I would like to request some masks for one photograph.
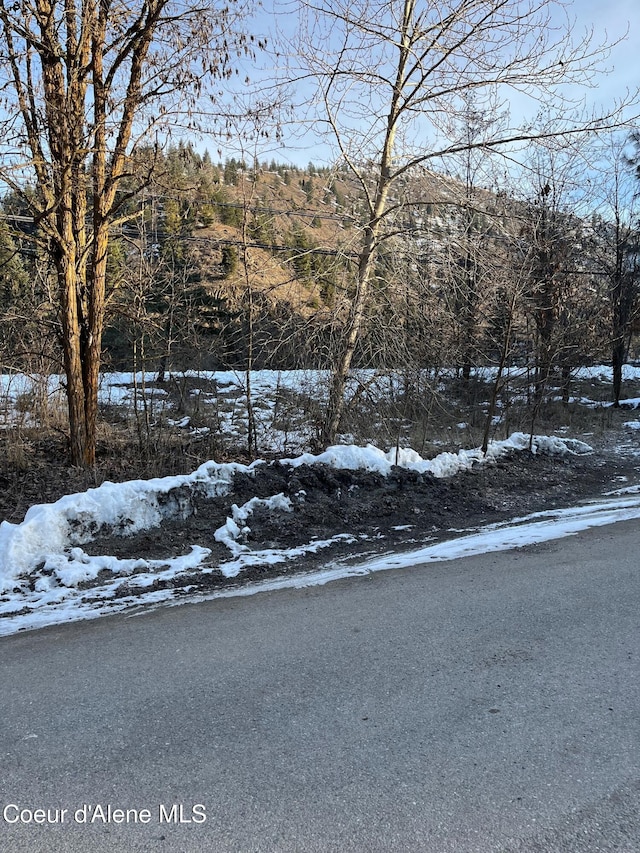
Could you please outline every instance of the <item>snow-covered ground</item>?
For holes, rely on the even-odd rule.
[[[328,385],[328,371],[308,369],[304,370],[259,370],[251,372],[252,393],[258,398],[273,397],[277,389],[300,390],[312,390]],[[125,400],[132,401],[135,394],[152,393],[159,398],[167,393],[153,385],[156,375],[152,372],[106,372],[101,375],[100,402],[118,404]],[[58,375],[43,376],[18,372],[0,373],[0,400],[11,399],[14,403],[23,395],[48,395],[51,399],[58,393],[63,394],[63,377]],[[240,371],[200,371],[188,370],[171,374],[178,383],[183,377],[215,383],[219,389],[245,389],[245,374]],[[605,365],[577,368],[571,375],[576,380],[612,384],[612,367]],[[352,383],[365,383],[376,380],[389,382],[389,374],[365,369],[352,372]],[[623,365],[623,382],[640,380],[640,366]],[[488,381],[495,379],[496,368],[485,367],[474,371],[478,378]],[[509,369],[509,377],[526,377],[526,368],[513,367]],[[451,377],[454,372],[444,370],[439,373],[444,378]]]
[[[234,474],[240,472],[251,477],[265,461],[248,464],[205,462],[193,474],[116,484],[107,483],[83,493],[65,496],[55,503],[33,506],[21,524],[0,524],[0,634],[104,615],[146,605],[179,602],[175,589],[153,589],[154,582],[199,573],[235,578],[249,567],[275,565],[328,547],[340,538],[355,541],[356,537],[345,534],[324,540],[315,539],[297,548],[252,550],[243,542],[250,529],[252,512],[261,507],[280,514],[295,511],[291,499],[282,493],[266,498],[253,497],[240,506],[230,504],[226,520],[212,533],[213,539],[226,547],[229,559],[213,562],[210,549],[194,542],[189,552],[170,559],[120,559],[110,555],[89,555],[81,547],[105,532],[126,536],[142,530],[156,530],[160,539],[164,521],[190,515],[190,495],[217,497],[231,494]],[[463,532],[448,541],[422,547],[410,553],[390,555],[358,565],[329,565],[325,570],[311,574],[300,574],[213,593],[210,597],[244,595],[266,589],[324,583],[336,578],[508,548],[569,535],[585,528],[640,516],[640,495],[619,493],[600,503],[567,510],[535,514],[512,522]],[[492,443],[486,456],[477,449],[442,454],[428,461],[409,449],[382,451],[374,447],[336,446],[317,456],[306,454],[281,461],[291,466],[324,464],[336,468],[361,469],[387,476],[395,465],[440,477],[451,477],[476,465],[489,464],[506,455],[521,452],[529,447],[529,437],[517,432],[506,441]],[[590,453],[591,447],[575,439],[535,436],[532,451],[559,455]],[[149,593],[123,595],[123,581],[133,576],[138,589],[149,587]],[[183,585],[179,600],[185,601]]]
[[[173,373],[164,387],[158,387],[153,373],[110,372],[102,374],[99,395],[100,405],[116,407],[124,412],[142,412],[155,424],[162,422],[172,429],[183,430],[196,437],[207,435],[212,429],[228,440],[241,440],[246,430],[247,387],[245,374],[239,371],[184,371]],[[288,393],[319,401],[325,398],[330,376],[325,370],[257,370],[250,373],[251,398],[262,451],[282,454],[303,452],[313,437],[313,426],[309,417],[292,406],[283,417],[283,401]],[[6,373],[0,375],[0,429],[15,425],[35,426],[37,414],[65,407],[63,377]],[[367,398],[372,401],[388,399],[397,395],[402,387],[401,376],[370,370],[357,370],[352,372],[346,392],[347,399],[366,388]],[[576,370],[573,375],[575,381],[594,386],[612,383],[612,367],[600,365]],[[527,399],[517,391],[517,382],[526,378],[526,368],[509,368],[508,378],[515,383],[510,395],[510,406]],[[582,395],[571,397],[570,403],[586,408],[599,408],[611,405]],[[447,384],[455,374],[450,369],[439,372],[438,389],[445,398],[448,393]],[[640,367],[624,365],[623,382],[640,381]],[[476,370],[476,378],[489,382],[495,378],[496,370],[488,367]],[[187,403],[187,413],[175,413],[175,397],[181,395]],[[628,408],[640,407],[640,399],[635,398],[623,401]],[[426,371],[423,380],[426,386],[433,382],[433,377]],[[198,417],[208,423],[197,423]],[[495,423],[502,417],[496,414]]]

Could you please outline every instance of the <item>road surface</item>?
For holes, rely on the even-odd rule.
[[[640,851],[640,523],[626,522],[544,545],[345,580],[320,588],[282,591],[51,628],[0,640],[0,850],[9,853],[128,853],[142,851],[229,853],[423,853],[622,852]]]

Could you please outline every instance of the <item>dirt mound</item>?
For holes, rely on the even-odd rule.
[[[226,578],[218,571],[202,574],[198,572],[157,584],[163,586],[211,588],[302,571],[310,571],[333,560],[419,547],[424,542],[448,538],[461,531],[529,513],[569,505],[594,497],[639,477],[635,461],[612,454],[556,457],[520,452],[489,465],[480,465],[447,480],[396,468],[387,476],[365,471],[338,470],[321,465],[292,467],[275,462],[258,466],[254,475],[236,474],[233,491],[222,497],[209,498],[201,494],[193,496],[191,516],[164,521],[161,529],[149,530],[130,536],[101,536],[83,547],[88,554],[108,554],[122,558],[168,559],[189,552],[191,546],[199,545],[212,551],[206,564],[216,567],[231,557],[228,548],[213,536],[233,513],[233,505],[240,507],[254,497],[269,498],[281,493],[290,500],[290,513],[261,504],[252,511],[241,541],[249,550],[295,549],[312,543],[335,539],[329,547],[275,564],[267,562],[243,570],[237,579]],[[135,575],[123,582],[122,595],[136,593]]]

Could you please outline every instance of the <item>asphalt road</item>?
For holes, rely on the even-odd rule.
[[[277,592],[53,628],[0,640],[0,849],[2,853],[147,851],[227,853],[430,852],[562,851],[636,853],[640,848],[640,524],[628,522],[540,546],[342,581],[321,588]]]

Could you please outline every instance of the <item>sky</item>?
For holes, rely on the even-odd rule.
[[[636,0],[576,0],[567,6],[570,16],[575,17],[577,33],[593,27],[595,37],[605,36],[612,42],[622,39],[621,43],[614,47],[609,61],[610,73],[602,77],[594,100],[606,103],[623,94],[626,89],[633,90],[640,86],[640,63],[638,55],[640,44],[640,2]]]
[[[573,27],[574,39],[579,39],[585,32],[593,30],[594,42],[623,40],[612,48],[610,57],[605,63],[609,73],[599,76],[596,87],[585,93],[588,106],[595,108],[612,104],[615,99],[624,97],[626,90],[636,90],[640,85],[640,65],[637,54],[640,43],[640,0],[575,0],[563,4],[564,8],[557,3],[554,18],[561,24],[568,18]],[[285,146],[272,141],[264,142],[260,159],[272,159],[304,166],[311,160],[318,164],[332,162],[334,155],[311,131],[297,140],[291,132],[285,131]],[[274,29],[276,19],[278,27],[287,29],[291,33],[295,28],[295,4],[284,0],[268,0],[255,20],[256,31],[263,35]],[[511,115],[518,120],[524,115],[531,119],[539,107],[524,97],[511,100]],[[247,73],[255,80],[261,75],[256,69],[247,66]],[[231,143],[222,156],[236,156]],[[286,10],[285,14],[274,17],[273,8]],[[274,44],[273,34],[269,43]],[[258,62],[266,61],[258,56]]]

